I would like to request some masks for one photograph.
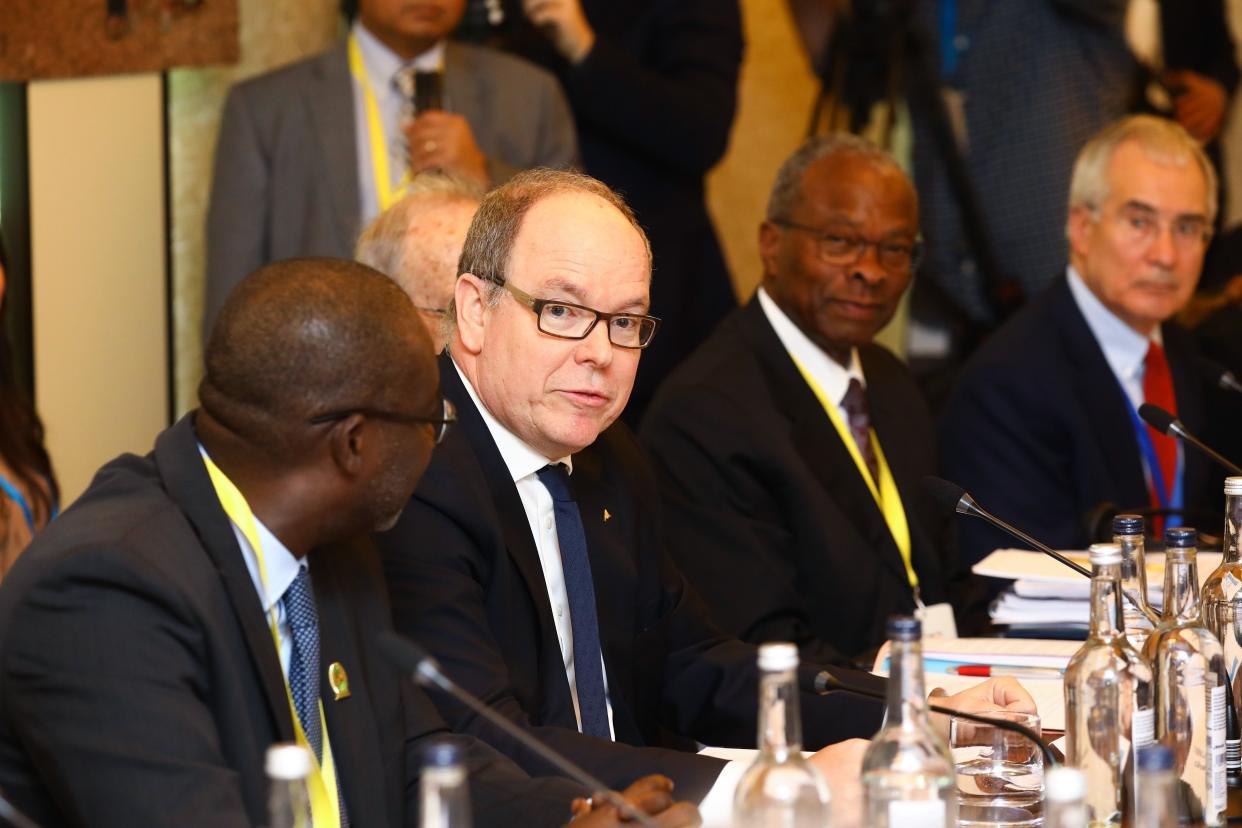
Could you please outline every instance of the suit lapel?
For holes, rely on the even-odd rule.
[[[155,449],[155,460],[166,489],[192,524],[208,555],[214,562],[242,630],[253,664],[263,686],[274,728],[284,742],[295,738],[282,669],[267,621],[229,520],[218,500],[200,455],[190,413],[158,438]]]
[[[853,459],[814,393],[807,384],[768,321],[757,299],[752,299],[743,312],[743,330],[765,368],[765,375],[770,378],[768,390],[775,402],[777,410],[784,412],[790,421],[792,442],[800,451],[807,467],[820,483],[831,500],[838,505],[879,560],[904,582],[907,578],[904,564],[879,507],[858,471]]]
[[[1178,417],[1192,434],[1201,435],[1206,426],[1207,416],[1203,391],[1204,381],[1201,370],[1194,364],[1195,352],[1194,347],[1187,332],[1175,324],[1169,323],[1162,326],[1162,336],[1173,379]],[[1183,490],[1184,504],[1189,505],[1202,501],[1204,495],[1211,495],[1201,490],[1214,468],[1201,453],[1183,445]]]
[[[361,543],[346,548],[320,549],[311,553],[311,570],[319,619],[321,652],[321,697],[339,786],[346,802],[350,820],[353,825],[382,825],[386,820],[385,802],[374,796],[378,780],[384,780],[384,769],[379,759],[382,754],[370,701],[358,637],[372,632],[357,629],[349,605],[350,597],[342,586],[350,580],[341,568],[360,565],[359,556],[372,553]],[[338,700],[329,677],[329,667],[338,662],[348,679],[349,695]]]
[[[460,45],[450,40],[445,43],[445,67],[444,71],[445,97],[445,105],[451,111],[462,116],[477,133],[480,124],[489,123],[487,102],[488,94],[485,84],[487,73],[479,71],[473,64],[470,53]]]
[[[318,61],[315,74],[316,82],[308,86],[304,94],[314,127],[314,140],[319,141],[322,164],[315,174],[325,176],[337,212],[341,235],[346,248],[352,248],[354,239],[360,230],[360,187],[358,179],[358,158],[352,81],[349,70],[347,48],[343,43],[323,55]]]

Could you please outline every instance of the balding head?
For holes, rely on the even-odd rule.
[[[300,259],[272,263],[249,276],[234,289],[221,309],[205,350],[205,375],[199,389],[203,409],[240,437],[276,460],[291,461],[305,434],[305,421],[324,412],[363,407],[390,410],[409,410],[411,393],[433,399],[438,391],[430,341],[410,301],[400,289],[380,273],[359,263],[326,259]]]

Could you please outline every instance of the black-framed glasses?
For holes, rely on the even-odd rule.
[[[542,332],[555,337],[573,340],[585,339],[601,319],[607,323],[609,342],[619,347],[631,349],[644,349],[650,344],[660,324],[660,319],[653,316],[628,313],[608,313],[577,304],[555,300],[537,299],[502,279],[490,278],[492,282],[504,288],[518,301],[532,310],[537,318],[537,327]]]
[[[778,226],[807,233],[815,237],[820,258],[827,263],[837,265],[852,265],[860,260],[868,247],[874,247],[881,266],[890,271],[913,271],[922,259],[923,243],[919,240],[870,240],[856,234],[838,231],[824,231],[782,219],[775,219],[771,222]]]
[[[429,424],[435,426],[435,444],[441,444],[451,425],[458,421],[455,406],[447,399],[441,399],[442,408],[440,417],[431,417],[401,413],[366,407],[355,407],[337,410],[314,416],[307,421],[313,426],[341,420],[353,414],[359,414],[377,419],[406,424]]]

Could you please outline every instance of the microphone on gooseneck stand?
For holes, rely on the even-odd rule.
[[[1207,357],[1200,356],[1197,360],[1197,365],[1204,377],[1217,387],[1224,390],[1242,394],[1242,382],[1225,366]]]
[[[1091,572],[1050,547],[1000,519],[980,507],[971,495],[961,487],[949,481],[930,475],[924,477],[922,482],[925,489],[935,502],[947,511],[980,518],[1035,549],[1040,551],[1087,578],[1091,578]]]
[[[1002,719],[996,719],[983,715],[957,710],[928,702],[928,709],[938,713],[992,726],[1018,734],[1030,740],[1040,748],[1047,766],[1054,767],[1060,763],[1050,746],[1033,730],[1023,725]],[[825,695],[833,691],[837,691],[874,699],[886,700],[886,694],[877,690],[841,680],[827,669],[817,672],[799,671],[799,682],[803,690],[819,695]]]
[[[1242,467],[1220,454],[1187,431],[1183,423],[1163,408],[1145,402],[1138,409],[1139,416],[1151,427],[1162,433],[1191,445],[1214,460],[1235,475],[1242,475]]]
[[[0,790],[0,824],[12,825],[16,828],[40,828],[39,824],[17,809],[5,793]]]
[[[565,774],[614,806],[623,817],[651,828],[660,828],[653,819],[630,804],[623,797],[568,758],[539,741],[457,684],[444,673],[435,658],[419,645],[391,631],[382,631],[375,636],[380,651],[398,671],[409,674],[418,685],[433,687],[450,695]]]

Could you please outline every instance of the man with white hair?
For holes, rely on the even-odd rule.
[[[482,196],[482,188],[467,178],[431,173],[415,177],[407,189],[406,195],[382,213],[363,230],[355,249],[355,259],[389,276],[409,296],[430,334],[437,354],[447,343],[443,318],[452,299],[458,261],[466,233]]]
[[[941,455],[947,476],[969,489],[992,511],[1056,548],[1081,548],[1091,541],[1087,516],[1102,507],[1151,512],[1214,507],[1218,495],[1207,462],[1144,424],[1136,412],[1145,401],[1167,409],[1195,433],[1205,421],[1207,388],[1188,334],[1170,320],[1195,290],[1217,208],[1215,170],[1195,140],[1177,123],[1149,116],[1134,116],[1111,124],[1086,143],[1074,165],[1067,225],[1070,259],[1066,272],[1043,296],[1004,325],[968,363],[941,422]],[[980,521],[961,524],[962,556],[975,561],[1009,540]]]

